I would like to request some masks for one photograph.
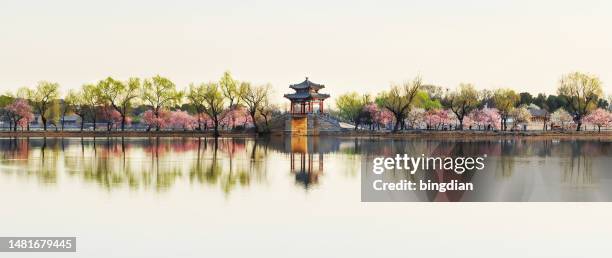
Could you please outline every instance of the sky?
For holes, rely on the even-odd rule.
[[[376,94],[394,83],[402,83],[420,75],[426,83],[453,89],[460,83],[473,83],[478,89],[508,87],[521,91],[555,93],[559,78],[565,73],[580,71],[596,74],[602,79],[605,94],[612,94],[612,34],[609,27],[612,22],[612,1],[583,0],[579,1],[494,1],[490,0],[368,1],[153,1],[116,1],[58,1],[0,0],[0,92],[31,86],[42,80],[60,83],[64,91],[111,76],[120,79],[131,77],[150,77],[158,74],[169,78],[183,89],[190,83],[217,81],[225,70],[230,70],[236,79],[260,84],[269,83],[273,86],[275,99],[282,104],[282,94],[290,92],[289,85],[301,82],[307,75],[312,81],[326,85],[325,92],[334,96],[350,91]]]

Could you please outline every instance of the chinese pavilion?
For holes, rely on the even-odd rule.
[[[296,93],[286,94],[283,96],[291,101],[290,112],[292,114],[308,114],[315,113],[315,105],[319,106],[318,107],[318,113],[322,113],[325,99],[329,98],[329,94],[324,94],[317,92],[326,86],[320,84],[314,83],[308,80],[308,76],[304,81],[298,84],[290,85],[290,86]]]

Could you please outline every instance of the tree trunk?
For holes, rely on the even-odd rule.
[[[257,134],[259,131],[259,127],[258,129],[257,123],[255,119],[255,113],[253,112],[250,113],[251,116],[255,131]],[[246,122],[245,123],[246,125]],[[246,126],[245,127],[246,129]]]
[[[47,119],[43,116],[41,114],[41,120],[43,124],[43,128],[45,132],[47,129],[47,123],[46,125]]]
[[[578,122],[577,124],[577,128],[576,131],[581,131],[581,128],[582,122]]]
[[[214,137],[216,138],[220,136],[218,128],[218,122],[215,122],[214,127]]]
[[[125,127],[126,119],[125,115],[122,115],[121,127],[121,131],[124,131]]]

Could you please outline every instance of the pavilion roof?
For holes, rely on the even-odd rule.
[[[312,88],[317,90],[325,87],[324,85],[315,83],[310,81],[309,80],[307,76],[305,80],[305,81],[302,82],[297,84],[290,85],[290,88],[297,90],[300,89],[308,89]]]
[[[285,94],[284,97],[289,99],[292,100],[305,100],[320,99],[324,99],[329,98],[330,94],[326,94],[311,92],[299,92],[297,93],[289,94]]]

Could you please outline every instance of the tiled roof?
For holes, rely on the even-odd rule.
[[[329,94],[315,93],[303,92],[299,92],[301,93],[285,94],[284,96],[285,98],[292,99],[325,99],[329,97]]]
[[[314,83],[308,80],[308,77],[306,77],[305,81],[301,82],[302,83],[290,85],[290,88],[295,89],[305,89],[312,88],[317,89],[317,90],[325,87],[324,85],[320,84]]]

